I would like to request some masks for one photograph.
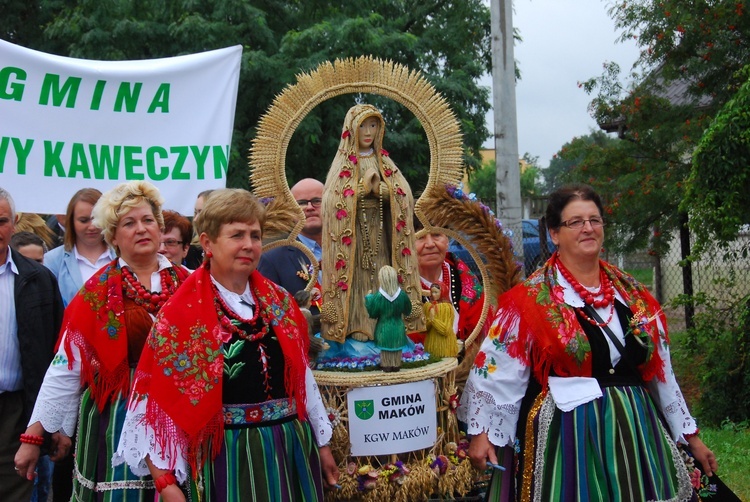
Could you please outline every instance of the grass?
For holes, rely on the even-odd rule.
[[[640,268],[638,269],[626,269],[625,271],[630,274],[639,282],[649,289],[653,287],[653,268]]]
[[[745,423],[739,424],[727,422],[718,427],[712,427],[700,426],[702,440],[715,454],[719,463],[718,474],[723,482],[742,500],[750,501],[750,454],[750,424]],[[683,394],[691,411],[696,409],[700,393],[699,382],[694,369],[696,364],[701,364],[700,359],[689,355],[682,345],[681,341],[685,336],[685,332],[671,332],[671,356],[673,368]],[[696,419],[701,423],[699,415]]]
[[[750,431],[747,424],[738,424],[726,423],[718,428],[701,428],[701,438],[712,450],[716,455],[719,465],[718,474],[723,482],[742,500],[750,500],[750,477],[748,473],[750,469],[750,458],[748,454],[750,450]]]

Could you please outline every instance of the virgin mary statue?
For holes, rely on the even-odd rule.
[[[400,285],[412,303],[412,313],[406,320],[407,332],[424,331],[424,323],[413,224],[413,197],[407,181],[382,146],[385,124],[381,114],[373,105],[355,105],[346,114],[339,147],[327,176],[323,198],[323,304],[321,310],[322,337],[343,343],[348,335],[359,341],[368,341],[374,338],[375,320],[369,318],[364,303],[365,295],[378,291],[378,271],[385,265],[391,265],[397,272]]]

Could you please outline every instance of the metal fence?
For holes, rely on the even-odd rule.
[[[681,252],[678,239],[674,242],[669,253],[659,257],[650,255],[646,252],[635,253],[624,256],[604,256],[606,260],[633,274],[650,289],[656,298],[666,309],[670,309],[670,322],[678,321],[677,326],[671,326],[678,329],[693,325],[694,310],[689,306],[676,310],[669,307],[677,297],[684,294],[698,295],[703,294],[716,300],[719,305],[730,305],[750,294],[750,233],[742,232],[735,241],[726,246],[715,244],[703,251],[698,259],[687,264],[681,258]]]

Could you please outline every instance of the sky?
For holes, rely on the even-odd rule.
[[[519,158],[526,152],[539,157],[539,166],[547,167],[552,156],[574,137],[587,134],[598,127],[586,108],[593,98],[578,87],[578,83],[602,75],[604,61],[614,61],[620,65],[622,74],[628,74],[639,53],[634,41],[623,43],[616,41],[621,33],[615,32],[614,21],[606,14],[611,0],[514,0],[513,25],[519,29],[523,41],[514,45],[515,57],[521,71],[521,78],[516,87],[518,142]],[[487,118],[489,131],[494,131],[491,113]],[[491,138],[484,146],[494,147]],[[489,76],[485,85],[492,85]]]

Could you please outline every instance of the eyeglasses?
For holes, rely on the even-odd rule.
[[[589,219],[573,219],[562,222],[561,221],[561,225],[571,229],[578,230],[584,228],[586,221],[590,224],[592,228],[599,228],[604,226],[604,220],[599,217],[594,217]]]
[[[315,208],[319,208],[321,206],[322,200],[321,198],[314,198],[312,199],[301,199],[296,201],[300,207],[304,207],[310,204]]]
[[[167,247],[176,247],[183,244],[183,241],[179,241],[174,239],[168,239],[160,242]]]

